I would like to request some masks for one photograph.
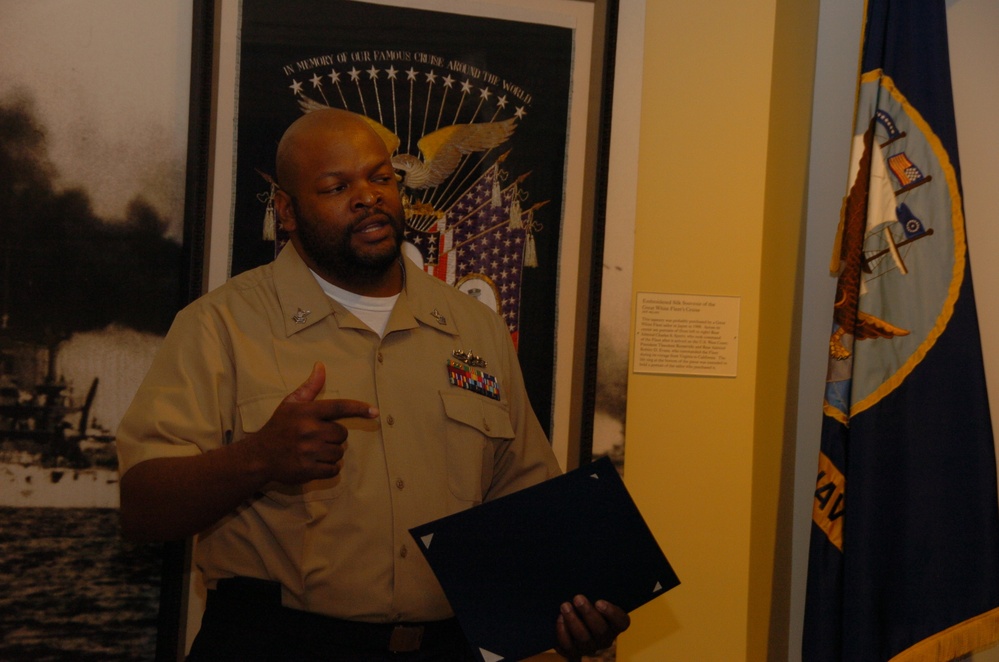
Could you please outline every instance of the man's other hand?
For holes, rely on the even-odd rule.
[[[591,604],[587,598],[581,595],[576,595],[571,602],[562,603],[561,612],[556,622],[557,652],[572,661],[578,661],[584,655],[591,655],[611,645],[616,637],[630,626],[630,617],[625,611],[614,605],[603,600],[599,600]]]

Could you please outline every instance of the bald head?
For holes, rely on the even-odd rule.
[[[341,142],[360,134],[367,134],[381,142],[380,138],[363,116],[345,110],[331,108],[308,112],[290,125],[283,135],[278,146],[276,158],[276,174],[279,185],[285,190],[294,193],[302,181],[304,161],[304,155],[326,144]]]
[[[279,187],[273,198],[275,213],[291,242],[310,268],[330,283],[365,296],[388,296],[400,292],[401,276],[398,260],[404,237],[404,215],[398,182],[387,144],[363,116],[339,109],[325,109],[310,112],[296,120],[285,132],[278,146],[276,166]]]

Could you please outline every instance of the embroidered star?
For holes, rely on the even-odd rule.
[[[309,315],[311,314],[311,310],[303,310],[299,307],[296,314],[292,316],[292,320],[297,324],[305,324]]]

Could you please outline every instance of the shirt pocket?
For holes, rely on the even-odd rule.
[[[266,497],[281,504],[290,504],[311,501],[335,499],[343,492],[345,464],[344,469],[338,475],[328,479],[316,480],[302,484],[294,485],[272,482],[265,486],[263,492]],[[270,418],[287,394],[286,393],[255,396],[242,402],[237,405],[242,423],[242,436],[259,431]],[[327,398],[338,397],[335,393],[325,392],[322,397]]]
[[[445,440],[449,489],[456,498],[465,501],[481,502],[493,479],[494,446],[497,442],[512,439],[515,434],[508,410],[502,404],[480,395],[451,391],[440,392],[445,414]]]

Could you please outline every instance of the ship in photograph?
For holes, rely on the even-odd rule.
[[[54,374],[54,350],[41,346],[0,340],[0,480],[0,506],[33,507],[117,508],[119,503],[116,451],[113,437],[108,431],[94,427],[90,411],[99,386],[95,376],[83,396],[76,396],[71,384]],[[45,365],[41,378],[36,366]]]

